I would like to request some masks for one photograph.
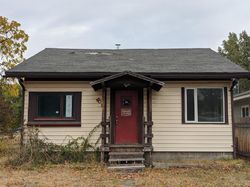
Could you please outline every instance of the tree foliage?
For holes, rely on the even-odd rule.
[[[12,133],[15,128],[19,127],[20,123],[21,115],[21,100],[20,96],[19,91],[20,90],[17,84],[12,84],[5,87],[0,87],[0,133]]]
[[[239,65],[245,69],[250,71],[250,37],[247,33],[246,31],[242,31],[238,37],[236,33],[230,32],[227,39],[222,42],[222,46],[218,48],[218,52],[222,55],[226,57],[235,63]],[[250,89],[250,81],[245,79],[241,79],[239,83],[239,92],[241,92],[246,91]]]
[[[0,131],[5,133],[12,132],[12,130],[20,125],[21,109],[21,91],[19,85],[14,80],[8,81],[2,77],[3,72],[13,67],[24,59],[24,53],[27,49],[26,44],[28,40],[28,35],[19,27],[21,26],[19,22],[9,20],[5,17],[0,16]]]
[[[1,56],[0,65],[0,69],[2,70],[6,70],[11,68],[22,61],[24,57],[23,58],[24,53],[27,49],[26,44],[28,40],[28,35],[23,31],[25,30],[20,29],[21,24],[15,21],[10,21],[5,17],[0,16],[0,58]]]

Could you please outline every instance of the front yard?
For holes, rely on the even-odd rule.
[[[142,172],[134,173],[123,173],[108,171],[106,167],[98,163],[78,164],[67,164],[69,163],[55,165],[47,164],[40,166],[35,166],[24,165],[16,167],[6,164],[6,160],[13,154],[13,150],[9,152],[7,151],[0,153],[0,186],[47,186],[45,187],[54,186],[78,186],[147,186],[223,186],[250,186],[250,161],[241,159],[233,160],[200,161],[183,161],[181,166],[186,165],[190,167],[173,167],[164,169],[150,168],[146,169]]]
[[[226,160],[224,161],[204,161],[203,166],[188,168],[150,169],[146,169],[145,171],[137,173],[121,173],[108,171],[105,167],[98,164],[91,164],[87,165],[75,164],[53,165],[47,165],[42,167],[30,168],[14,168],[2,166],[0,170],[0,186],[79,186],[250,186],[250,162],[241,160]]]

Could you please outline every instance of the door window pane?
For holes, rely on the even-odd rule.
[[[187,89],[186,93],[187,91],[187,121],[194,121],[195,119],[195,105],[194,100],[195,102],[194,97],[194,89]]]
[[[46,95],[40,95],[38,98],[38,116],[41,117],[59,117],[60,115],[60,96],[56,95],[48,94]]]
[[[223,90],[221,89],[205,89],[201,88],[203,89],[197,89],[197,93],[198,111],[198,121],[201,122],[223,122]]]

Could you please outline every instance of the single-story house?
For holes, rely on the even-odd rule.
[[[234,150],[234,138],[232,110],[232,101],[233,97],[232,90],[238,78],[250,78],[250,73],[208,48],[172,49],[119,49],[115,50],[97,49],[69,49],[47,48],[6,72],[6,77],[17,77],[24,90],[24,110],[23,119],[25,128],[36,126],[39,130],[41,135],[46,136],[48,140],[57,144],[67,143],[69,137],[87,136],[91,130],[99,124],[102,124],[92,136],[93,143],[101,136],[100,149],[102,161],[112,164],[121,164],[143,167],[145,163],[151,166],[153,161],[182,158],[188,159],[193,158],[207,158],[232,157]]]
[[[239,123],[250,122],[249,108],[250,104],[250,91],[246,91],[238,94],[235,94],[233,100],[234,108],[233,106],[234,112],[234,121],[235,123]]]

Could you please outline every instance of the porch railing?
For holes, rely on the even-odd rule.
[[[147,152],[152,151],[152,143],[153,135],[152,130],[153,122],[151,121],[145,121],[144,119],[144,141],[143,139],[144,143],[144,151]]]
[[[107,144],[108,146],[111,142],[110,131],[111,126],[110,125],[110,121],[105,121],[107,122],[101,122],[102,132],[100,136],[101,136],[101,144],[102,146],[106,146],[107,148]]]

